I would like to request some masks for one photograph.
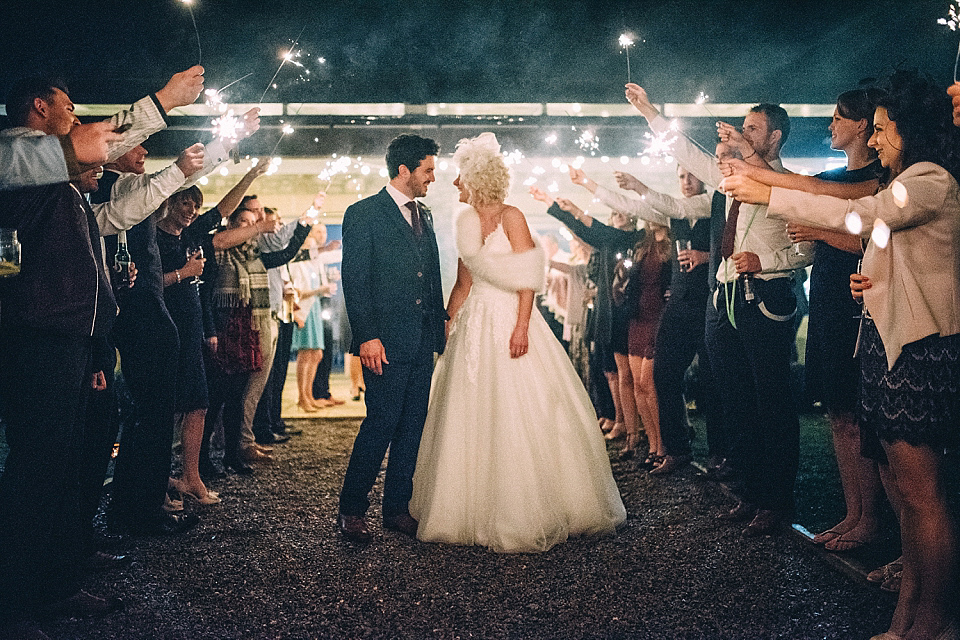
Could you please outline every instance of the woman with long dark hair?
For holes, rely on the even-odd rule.
[[[840,231],[848,228],[867,240],[861,272],[851,276],[851,290],[863,303],[860,345],[861,371],[860,419],[863,429],[877,431],[901,500],[901,531],[903,570],[898,602],[889,631],[874,637],[881,640],[959,637],[953,597],[956,589],[957,539],[946,498],[942,474],[944,448],[955,446],[960,438],[960,198],[960,133],[952,126],[950,101],[930,79],[915,72],[897,71],[886,81],[874,115],[874,132],[869,142],[889,174],[889,184],[874,196],[845,200],[763,185],[743,176],[729,176],[721,187],[744,202],[769,203],[769,216]]]

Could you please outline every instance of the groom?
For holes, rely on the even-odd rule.
[[[391,182],[377,194],[347,207],[343,221],[342,286],[353,336],[352,353],[358,355],[366,371],[365,379],[367,416],[360,426],[340,495],[338,525],[341,534],[351,542],[366,543],[372,539],[364,514],[370,505],[368,495],[373,486],[388,448],[390,452],[385,478],[382,510],[384,527],[415,537],[418,523],[408,512],[418,451],[427,410],[435,352],[442,353],[445,343],[445,313],[442,297],[438,250],[429,211],[415,199],[426,195],[429,184],[434,181],[435,158],[440,148],[433,140],[406,133],[391,141],[385,158]]]

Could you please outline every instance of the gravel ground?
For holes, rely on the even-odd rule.
[[[394,532],[379,531],[379,485],[370,515],[376,539],[365,549],[342,542],[335,527],[337,496],[358,421],[303,421],[304,434],[277,448],[277,462],[248,478],[232,476],[220,483],[223,504],[201,508],[202,523],[189,533],[173,538],[143,538],[124,542],[135,560],[123,571],[92,576],[85,586],[92,593],[122,595],[127,605],[125,611],[100,620],[64,620],[40,625],[52,638],[143,639],[392,638],[866,638],[887,628],[895,599],[832,569],[819,551],[794,535],[743,541],[737,527],[719,524],[713,516],[733,502],[719,487],[697,480],[692,467],[666,479],[636,471],[635,463],[612,463],[628,512],[628,521],[616,536],[572,540],[540,555],[498,555],[482,549],[418,543]]]

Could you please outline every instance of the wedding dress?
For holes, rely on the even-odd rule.
[[[626,516],[589,397],[562,347],[535,308],[530,318],[527,355],[511,359],[509,341],[518,317],[518,289],[540,289],[544,276],[544,257],[541,248],[515,254],[501,225],[483,241],[477,211],[468,207],[457,220],[457,243],[460,255],[472,276],[472,288],[452,323],[448,344],[434,372],[429,409],[419,452],[410,511],[419,521],[418,538],[425,541],[484,546],[498,552],[542,552],[572,536],[613,532]]]

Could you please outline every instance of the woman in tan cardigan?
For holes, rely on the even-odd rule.
[[[956,638],[960,635],[950,598],[956,585],[957,537],[947,506],[941,471],[944,448],[957,445],[960,420],[960,189],[956,180],[960,173],[960,135],[951,125],[951,105],[941,89],[920,74],[900,71],[892,75],[874,116],[875,131],[869,143],[890,175],[889,184],[875,196],[846,200],[763,185],[742,176],[730,176],[721,187],[744,202],[768,204],[770,217],[837,230],[849,228],[867,241],[861,273],[851,276],[851,290],[865,304],[859,349],[862,370],[861,423],[878,432],[902,499],[901,530],[904,568],[897,607],[889,630],[874,639]]]

